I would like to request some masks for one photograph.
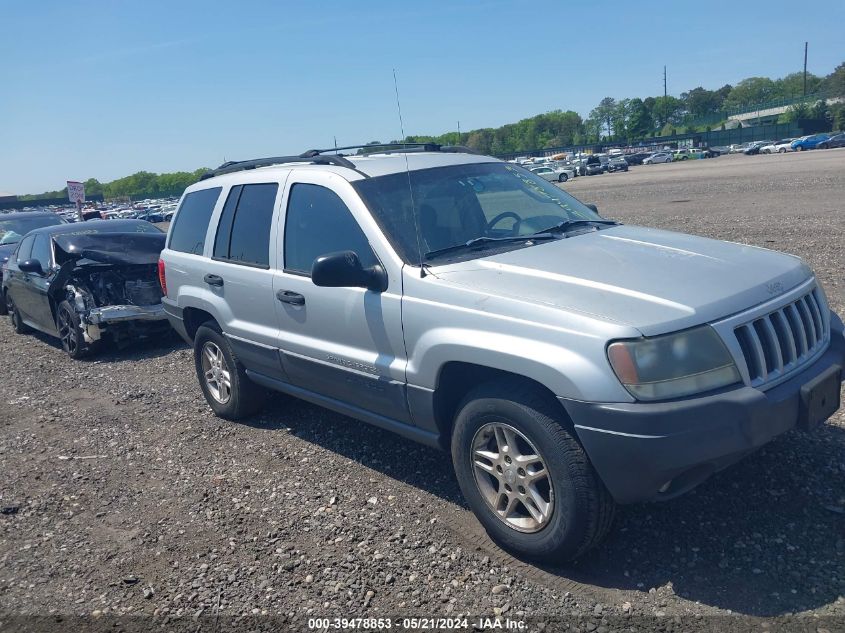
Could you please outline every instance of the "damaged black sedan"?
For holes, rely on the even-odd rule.
[[[108,340],[121,347],[138,338],[163,335],[170,330],[163,310],[157,268],[159,255],[164,246],[166,235],[149,222],[134,220],[111,220],[46,227],[32,231],[24,236],[4,267],[2,295],[15,331],[23,334],[32,328],[59,338],[63,348],[71,358],[78,359],[94,351],[103,342]]]

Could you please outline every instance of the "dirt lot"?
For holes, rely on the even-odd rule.
[[[191,622],[240,625],[239,616],[270,614],[277,629],[305,630],[308,617],[399,616],[566,616],[585,631],[625,628],[687,630],[735,626],[737,614],[756,617],[837,616],[845,627],[845,416],[841,413],[814,434],[790,433],[677,501],[623,508],[606,545],[570,567],[545,569],[516,561],[493,546],[465,507],[446,456],[315,406],[278,397],[264,414],[240,425],[213,418],[196,385],[190,349],[174,342],[108,353],[88,362],[72,362],[46,336],[15,336],[5,318],[0,325],[0,355],[4,361],[0,414],[0,630],[20,629],[27,621],[8,618],[13,614],[117,615],[146,613],[146,626],[180,616]],[[615,219],[763,246],[801,255],[814,267],[836,310],[845,313],[845,149],[780,156],[730,156],[681,164],[634,167],[630,172],[578,178],[563,187]],[[820,619],[809,630],[837,630],[837,620]]]

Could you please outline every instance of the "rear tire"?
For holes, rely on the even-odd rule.
[[[561,173],[563,174],[560,174],[558,181],[562,183],[567,181],[568,179],[568,175],[565,173]]]
[[[216,323],[209,321],[199,327],[194,338],[194,354],[197,377],[206,400],[216,416],[229,420],[237,421],[255,414],[263,407],[267,395],[266,391],[250,380],[243,365],[237,358],[228,340],[222,333]]]
[[[24,323],[19,311],[11,297],[7,295],[5,299],[6,301],[7,312],[9,316],[14,331],[19,334],[25,334],[31,331],[31,328]]]
[[[492,539],[504,548],[524,557],[551,562],[573,561],[600,542],[610,529],[615,511],[615,504],[595,471],[569,423],[552,397],[530,384],[504,380],[481,385],[468,394],[460,406],[452,433],[452,458],[459,485],[469,505]]]
[[[803,146],[800,145],[798,146],[794,149],[798,152],[804,151],[804,150]]]

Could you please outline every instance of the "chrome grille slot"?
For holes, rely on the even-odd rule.
[[[738,326],[734,330],[745,361],[752,386],[757,387],[766,385],[796,370],[812,359],[829,341],[829,324],[823,309],[824,303],[814,290],[798,299],[763,316]]]

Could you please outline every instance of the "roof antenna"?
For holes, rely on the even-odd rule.
[[[424,278],[426,274],[424,263],[424,255],[422,250],[422,246],[420,224],[414,201],[413,191],[407,151],[405,151],[404,155],[407,173],[412,215],[414,221],[419,258],[420,272],[420,277]],[[398,114],[400,125],[401,138],[400,142],[404,143],[406,138],[405,135],[398,89],[398,84],[395,67],[393,73],[394,84]]]

